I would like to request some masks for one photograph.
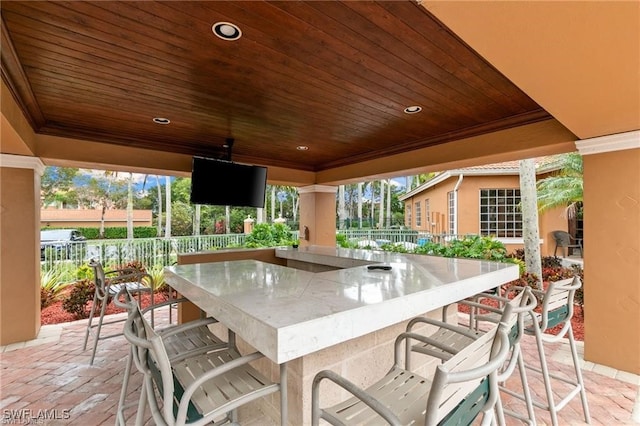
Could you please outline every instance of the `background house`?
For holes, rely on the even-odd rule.
[[[41,209],[40,218],[41,227],[67,228],[90,227],[100,228],[102,209]],[[105,210],[104,227],[127,227],[127,211],[121,209]],[[133,210],[133,223],[134,227],[143,226],[152,226],[152,210]]]
[[[519,161],[513,161],[451,170],[439,173],[434,178],[398,198],[405,203],[405,225],[411,229],[434,234],[473,234],[487,236],[494,236],[504,243],[510,252],[523,247],[522,230],[522,219],[520,211]],[[551,232],[557,230],[569,230],[576,236],[582,237],[582,228],[581,221],[571,227],[562,207],[546,211],[539,215],[539,231],[542,242],[541,249],[542,256],[553,255],[555,244]],[[541,180],[560,168],[556,156],[536,158],[537,178]]]

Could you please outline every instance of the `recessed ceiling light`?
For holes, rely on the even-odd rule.
[[[300,151],[305,151],[309,149],[309,147],[307,146],[299,145],[301,146],[297,146],[296,149]]]
[[[161,124],[165,125],[170,123],[170,120],[166,118],[159,117],[155,117],[154,119],[153,117],[153,122],[157,124]]]
[[[240,38],[242,34],[241,30],[235,25],[227,22],[219,22],[212,25],[212,30],[216,36],[224,40],[232,41]]]
[[[404,109],[404,111],[405,113],[410,114],[414,114],[419,112],[422,111],[422,107],[418,106],[409,106]]]

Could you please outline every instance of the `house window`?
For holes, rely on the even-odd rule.
[[[425,223],[427,231],[431,232],[431,219],[430,204],[429,199],[426,199],[425,202],[425,216],[424,214],[425,219]]]
[[[456,214],[455,207],[456,209],[455,202],[455,195],[453,191],[447,193],[448,199],[448,225],[449,233],[452,234],[456,232],[455,225],[455,220]]]
[[[415,205],[415,213],[416,227],[421,227],[421,204],[420,202],[416,202]]]
[[[412,212],[411,205],[410,203],[406,203],[406,223],[405,223],[407,227],[412,228]]]
[[[480,189],[480,234],[484,236],[507,237],[522,237],[522,216],[519,206],[521,198],[519,189]]]

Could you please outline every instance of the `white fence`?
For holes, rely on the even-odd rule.
[[[220,249],[244,244],[246,234],[218,234],[214,235],[162,238],[96,240],[89,240],[81,242],[71,242],[62,247],[56,247],[46,248],[41,255],[41,265],[44,270],[79,267],[85,264],[91,259],[95,259],[106,265],[121,265],[131,261],[137,260],[150,267],[158,264],[167,266],[177,262],[177,254]]]
[[[469,235],[437,234],[431,234],[412,230],[394,229],[350,229],[337,231],[339,234],[345,235],[348,241],[358,242],[367,241],[374,242],[379,246],[386,244],[409,243],[420,245],[430,241],[444,244],[455,239],[463,239]]]
[[[74,280],[75,269],[87,264],[90,259],[98,260],[108,268],[138,260],[148,267],[173,265],[177,260],[178,254],[220,249],[243,246],[246,238],[246,234],[216,234],[210,235],[181,237],[108,240],[89,240],[82,242],[71,242],[62,247],[51,246],[43,251],[41,258],[42,270],[56,270],[69,279]],[[379,247],[385,244],[404,244],[409,248],[423,244],[427,241],[445,242],[457,237],[453,235],[433,235],[410,230],[394,229],[349,229],[336,232],[345,235],[348,241],[359,243],[360,246]],[[298,239],[298,231],[293,231],[293,238]]]

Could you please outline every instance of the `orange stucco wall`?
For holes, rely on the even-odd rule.
[[[1,243],[0,248],[0,345],[32,339],[36,336],[40,328],[40,263],[35,261],[39,256],[39,210],[34,208],[36,201],[39,202],[40,180],[39,176],[33,169],[0,167],[0,239]]]
[[[585,314],[585,359],[640,375],[640,148],[621,151],[584,156],[584,199],[585,203],[584,236],[587,246],[585,250],[585,280],[584,284]],[[591,240],[598,244],[588,244]]]
[[[99,228],[101,224],[102,214],[101,209],[68,209],[46,208],[41,210],[40,215],[42,227],[68,228],[85,227],[92,227]],[[127,227],[127,211],[122,209],[109,209],[104,212],[104,227]],[[133,226],[153,226],[152,218],[153,216],[151,210],[133,210],[132,213]]]
[[[312,185],[311,187],[300,188],[300,246],[312,245],[329,246],[335,246],[336,242],[336,192],[334,187],[332,191],[329,187],[324,187],[316,190]],[[308,238],[305,237],[305,230]]]
[[[453,191],[458,181],[458,177],[454,176],[406,200],[404,205],[411,204],[411,229],[438,234],[450,232],[448,218],[448,193]],[[519,176],[496,175],[494,176],[465,176],[458,187],[458,211],[457,234],[479,234],[479,190],[484,189],[498,188],[503,189],[519,189]],[[543,256],[552,255],[555,247],[551,232],[555,230],[568,230],[567,220],[562,214],[563,209],[554,209],[539,215],[539,232],[542,239],[541,252]],[[421,226],[416,226],[416,202],[421,202],[422,218]],[[428,198],[431,217],[431,226],[425,218],[425,202]],[[506,244],[507,250],[510,252],[523,247],[523,244]]]

